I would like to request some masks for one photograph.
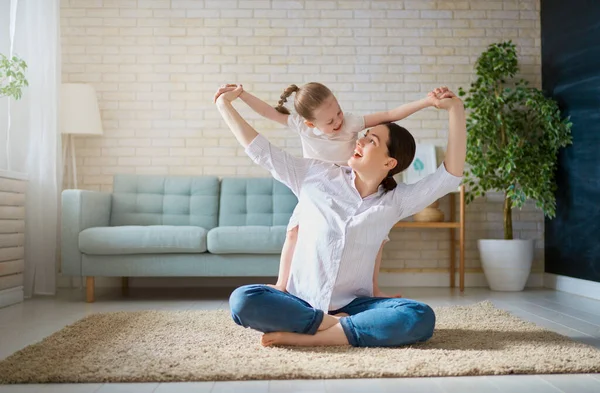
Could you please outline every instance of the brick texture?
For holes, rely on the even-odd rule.
[[[252,164],[225,127],[212,101],[213,93],[221,83],[242,83],[247,90],[274,105],[285,86],[319,80],[333,90],[345,111],[363,114],[383,110],[423,97],[427,91],[440,85],[467,87],[474,76],[473,63],[489,43],[510,39],[518,45],[522,77],[540,87],[541,71],[539,0],[499,1],[347,1],[219,0],[63,0],[61,5],[62,81],[91,83],[98,92],[104,129],[103,137],[77,139],[78,174],[80,187],[92,190],[112,190],[112,176],[117,173],[238,176],[266,176],[265,171]],[[421,269],[441,271],[448,267],[449,234],[447,230],[399,230],[392,231],[390,243],[385,247],[384,269]],[[477,238],[502,236],[501,196],[490,194],[467,207],[466,265],[470,269],[479,269]],[[423,143],[433,143],[443,151],[447,136],[447,115],[430,108],[401,122]],[[537,239],[534,272],[543,270],[543,215],[530,202],[523,210],[514,212],[516,237]],[[301,155],[299,138],[275,123],[259,118],[240,102],[237,106],[248,121],[273,142],[294,154]],[[448,197],[441,204],[448,214]]]

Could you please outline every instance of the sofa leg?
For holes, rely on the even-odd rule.
[[[129,292],[129,278],[127,277],[122,277],[122,294],[123,296],[127,296]]]
[[[94,277],[88,277],[90,276],[86,277],[86,302],[91,303],[95,301],[94,292]]]

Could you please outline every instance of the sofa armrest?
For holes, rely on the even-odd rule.
[[[61,217],[61,272],[65,275],[81,276],[81,262],[82,254],[79,248],[79,233],[85,229],[93,227],[102,227],[109,226],[111,209],[111,202],[112,198],[110,193],[81,190],[64,190],[62,193],[61,204],[62,208]]]

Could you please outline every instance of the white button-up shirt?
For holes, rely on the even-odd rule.
[[[268,170],[274,178],[287,185],[298,198],[301,210],[298,236],[287,286],[288,292],[306,301],[316,308],[324,311],[335,310],[348,304],[357,297],[373,295],[372,283],[373,271],[378,250],[391,229],[398,221],[420,211],[441,197],[457,188],[463,178],[450,175],[442,164],[435,173],[414,184],[409,185],[401,183],[393,191],[385,192],[382,187],[375,194],[362,198],[355,186],[355,175],[351,168],[334,165],[315,160],[295,157],[271,144],[259,134],[247,148],[246,152],[253,161]]]

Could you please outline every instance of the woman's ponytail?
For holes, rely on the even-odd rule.
[[[396,188],[397,184],[392,174],[388,174],[388,176],[383,179],[380,185],[382,185],[384,187],[385,191],[390,191]]]

